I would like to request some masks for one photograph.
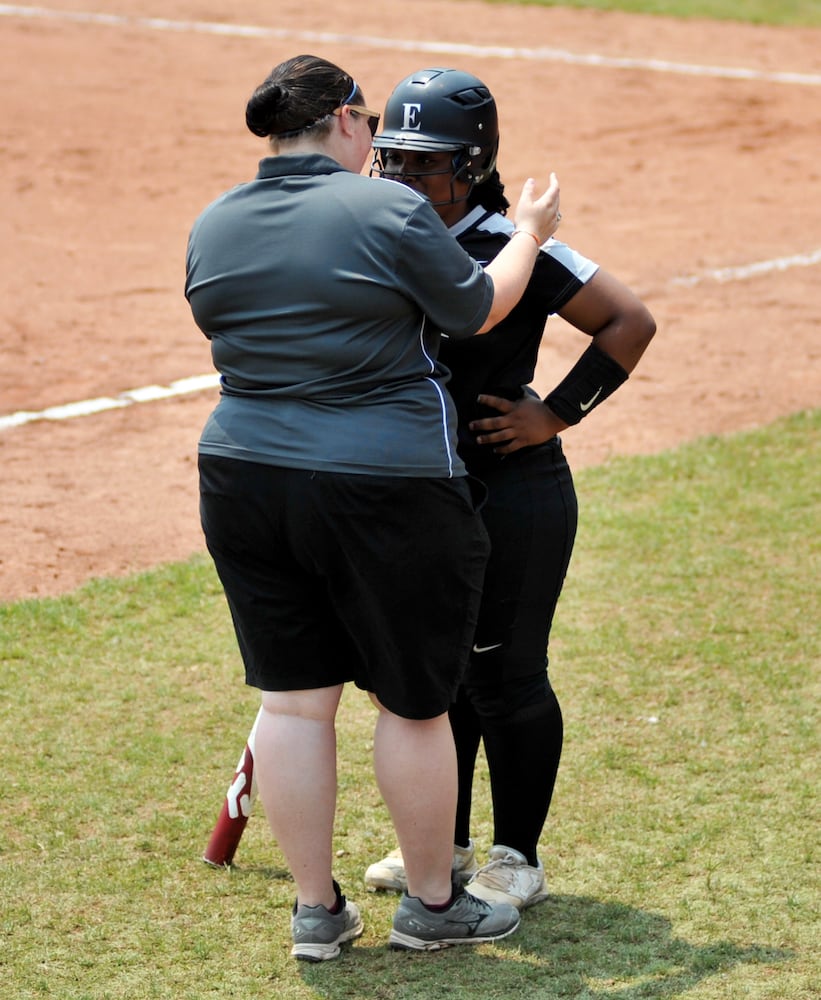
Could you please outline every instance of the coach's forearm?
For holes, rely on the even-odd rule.
[[[494,298],[488,318],[477,333],[487,332],[506,317],[522,296],[530,278],[540,246],[555,232],[561,218],[559,207],[560,190],[556,174],[551,172],[549,182],[544,192],[537,197],[534,178],[526,179],[515,213],[516,227],[507,244],[484,270],[492,277],[494,288]]]
[[[515,233],[493,261],[486,265],[485,271],[493,279],[494,291],[493,301],[489,315],[477,334],[486,333],[505,318],[522,297],[531,275],[539,249],[538,239],[522,229]]]

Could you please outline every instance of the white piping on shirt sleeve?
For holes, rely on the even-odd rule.
[[[599,269],[599,265],[561,241],[550,237],[542,247],[543,251],[556,259],[583,284],[587,283]]]
[[[541,251],[548,254],[556,259],[583,284],[587,283],[599,269],[599,265],[560,240],[551,237],[540,246]],[[476,224],[476,216],[481,218],[482,206],[477,206],[471,213],[449,229],[456,237],[473,225],[481,232],[510,235],[514,229],[514,222],[506,217],[496,213]]]

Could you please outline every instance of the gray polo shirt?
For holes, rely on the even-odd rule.
[[[198,326],[211,341],[213,363],[221,375],[221,398],[201,433],[200,453],[293,467],[345,472],[413,476],[462,476],[465,470],[456,452],[456,411],[444,387],[448,371],[436,362],[441,331],[454,338],[471,336],[487,318],[493,298],[492,281],[452,237],[427,200],[400,184],[353,174],[328,157],[287,155],[263,159],[256,179],[233,188],[207,207],[195,222],[189,238],[185,292]]]

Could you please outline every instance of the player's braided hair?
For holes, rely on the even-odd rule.
[[[504,216],[511,205],[504,194],[504,186],[501,180],[498,170],[494,169],[490,176],[483,182],[472,187],[467,199],[467,203],[470,208],[478,205],[489,211],[497,212]]]
[[[310,55],[299,55],[277,65],[253,93],[246,106],[246,125],[253,134],[275,140],[294,136],[311,128],[327,130],[330,126],[328,120],[334,109],[361,96],[353,78],[338,66],[322,58]]]

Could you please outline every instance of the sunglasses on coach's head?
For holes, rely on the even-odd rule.
[[[348,107],[353,114],[366,117],[371,136],[375,136],[380,120],[380,113],[359,105],[347,104],[333,110],[333,114],[337,115],[341,115],[342,111],[342,107]]]

